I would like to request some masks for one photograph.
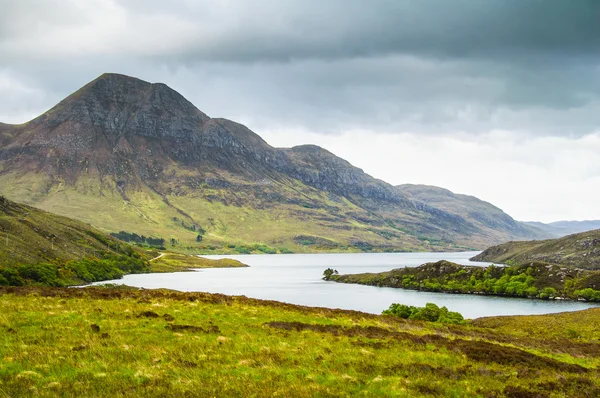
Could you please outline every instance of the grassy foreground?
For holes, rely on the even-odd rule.
[[[0,396],[272,396],[295,397],[329,396],[550,397],[597,397],[600,393],[600,345],[596,322],[600,313],[598,309],[548,316],[483,318],[467,326],[443,325],[347,311],[312,308],[224,295],[124,288],[92,288],[80,289],[0,287]],[[580,334],[560,332],[566,324]],[[526,333],[533,326],[537,332]]]

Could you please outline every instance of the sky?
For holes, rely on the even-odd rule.
[[[209,116],[229,118],[247,125],[273,146],[284,147],[310,143],[320,145],[377,178],[395,185],[408,183],[434,185],[478,197],[497,206],[518,220],[544,221],[600,219],[600,1],[592,0],[173,0],[0,0],[0,122],[20,124],[42,113],[75,90],[105,72],[123,73],[152,82],[163,82],[178,91]]]

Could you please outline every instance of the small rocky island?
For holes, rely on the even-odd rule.
[[[353,283],[374,286],[400,288],[425,291],[466,294],[478,294],[543,299],[570,299],[586,301],[600,301],[600,271],[592,271],[540,262],[535,262],[514,266],[500,266],[492,265],[485,267],[461,265],[443,260],[411,268],[400,268],[385,272],[339,275],[335,270],[325,270],[324,279],[342,283]]]

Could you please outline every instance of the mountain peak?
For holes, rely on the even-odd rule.
[[[180,94],[163,83],[152,84],[136,78],[120,74],[105,73],[66,98],[47,112],[32,122],[51,129],[54,134],[63,135],[100,134],[106,137],[112,145],[122,136],[142,136],[158,138],[187,138],[204,123],[211,119]]]

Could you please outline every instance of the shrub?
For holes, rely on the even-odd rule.
[[[449,324],[461,324],[465,323],[464,317],[460,313],[449,311],[445,306],[440,308],[435,303],[426,303],[425,307],[418,307],[403,305],[404,304],[392,303],[388,309],[382,312],[383,315],[393,315],[404,319],[419,320]]]
[[[573,294],[579,299],[583,299],[589,301],[600,301],[600,291],[590,288],[584,288],[586,289],[576,290]]]
[[[62,286],[63,284],[59,279],[58,268],[56,265],[47,263],[42,263],[40,264],[30,264],[20,265],[17,269],[17,271],[22,278],[28,280],[44,285],[51,286]]]
[[[404,319],[408,319],[416,309],[416,307],[404,305],[402,304],[394,303],[387,309],[382,312],[383,315],[393,315]]]
[[[540,291],[539,296],[542,299],[550,299],[556,297],[557,292],[556,289],[550,287],[546,287]]]

